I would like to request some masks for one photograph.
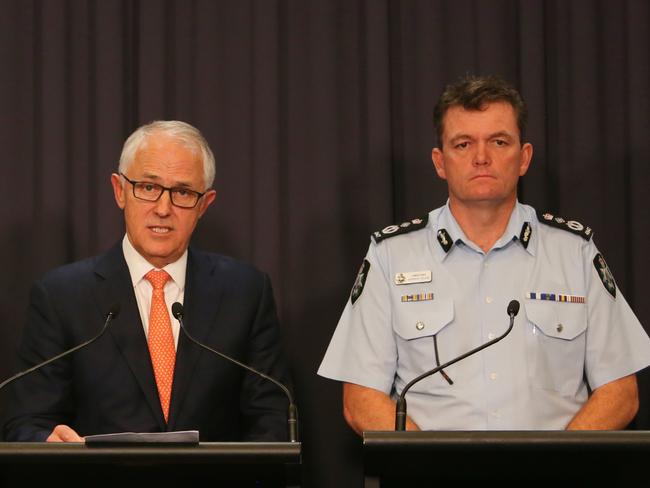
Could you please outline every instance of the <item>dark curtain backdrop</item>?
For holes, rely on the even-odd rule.
[[[252,262],[272,275],[301,413],[306,487],[355,486],[360,480],[360,442],[342,422],[340,385],[314,375],[338,319],[373,230],[423,214],[445,202],[447,188],[437,179],[430,162],[432,106],[446,83],[467,72],[500,74],[518,86],[530,105],[529,139],[535,147],[533,166],[519,187],[521,200],[589,224],[621,287],[645,327],[650,327],[650,285],[648,192],[650,188],[650,3],[645,0],[470,1],[308,0],[68,0],[0,0],[0,162],[1,288],[0,371],[3,377],[13,372],[13,356],[23,324],[29,285],[48,269],[106,250],[123,235],[122,217],[114,203],[109,182],[125,137],[140,124],[156,119],[183,119],[202,129],[217,155],[217,203],[200,222],[194,244]],[[650,423],[650,382],[641,374],[642,407],[635,426],[646,429]]]

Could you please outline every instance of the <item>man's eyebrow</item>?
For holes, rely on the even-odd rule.
[[[192,183],[182,181],[178,181],[171,185],[172,188],[185,188],[192,189],[193,187]],[[159,182],[161,178],[157,175],[148,173],[143,174],[143,179],[150,180],[154,182]]]
[[[503,138],[514,139],[514,135],[507,131],[499,131],[490,135],[490,139],[499,138]]]
[[[450,139],[450,143],[452,143],[452,144],[460,140],[473,139],[472,137],[467,134],[462,133],[456,135]]]

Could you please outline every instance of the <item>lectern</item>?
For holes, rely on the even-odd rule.
[[[172,486],[177,483],[179,488],[188,486],[231,487],[298,487],[300,483],[301,443],[202,443],[194,445],[119,445],[91,447],[84,444],[0,443],[0,479],[3,486],[46,486],[46,482],[58,484],[71,483],[78,486],[102,486],[152,488],[159,486]]]
[[[520,486],[556,483],[585,487],[587,483],[610,484],[614,486],[650,486],[650,431],[586,431],[576,432],[554,431],[465,431],[391,432],[365,432],[363,436],[364,466],[364,480],[366,488],[445,486],[441,483],[454,482],[493,482],[503,486]]]

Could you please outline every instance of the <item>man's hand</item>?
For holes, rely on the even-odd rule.
[[[45,441],[50,442],[84,442],[84,439],[77,434],[73,429],[66,425],[60,425],[62,424],[56,426],[52,432]]]
[[[395,403],[389,396],[382,392],[371,388],[349,383],[343,383],[343,397],[344,415],[345,419],[351,428],[360,435],[365,431],[391,431],[395,429]],[[407,416],[406,430],[419,430],[418,426]]]

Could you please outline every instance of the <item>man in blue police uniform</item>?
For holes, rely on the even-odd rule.
[[[592,239],[593,230],[581,223],[549,213],[540,213],[517,201],[517,182],[528,170],[534,149],[523,141],[527,111],[519,92],[497,77],[469,77],[447,87],[434,111],[439,146],[431,152],[437,175],[448,182],[448,203],[423,217],[375,231],[350,297],[319,370],[321,376],[343,381],[344,416],[354,431],[394,430],[396,398],[411,379],[503,334],[508,327],[507,304],[515,298],[522,305],[511,333],[498,343],[415,384],[408,392],[407,429],[481,430],[542,429],[623,429],[638,410],[636,372],[650,364],[650,340],[618,289],[612,275]]]

